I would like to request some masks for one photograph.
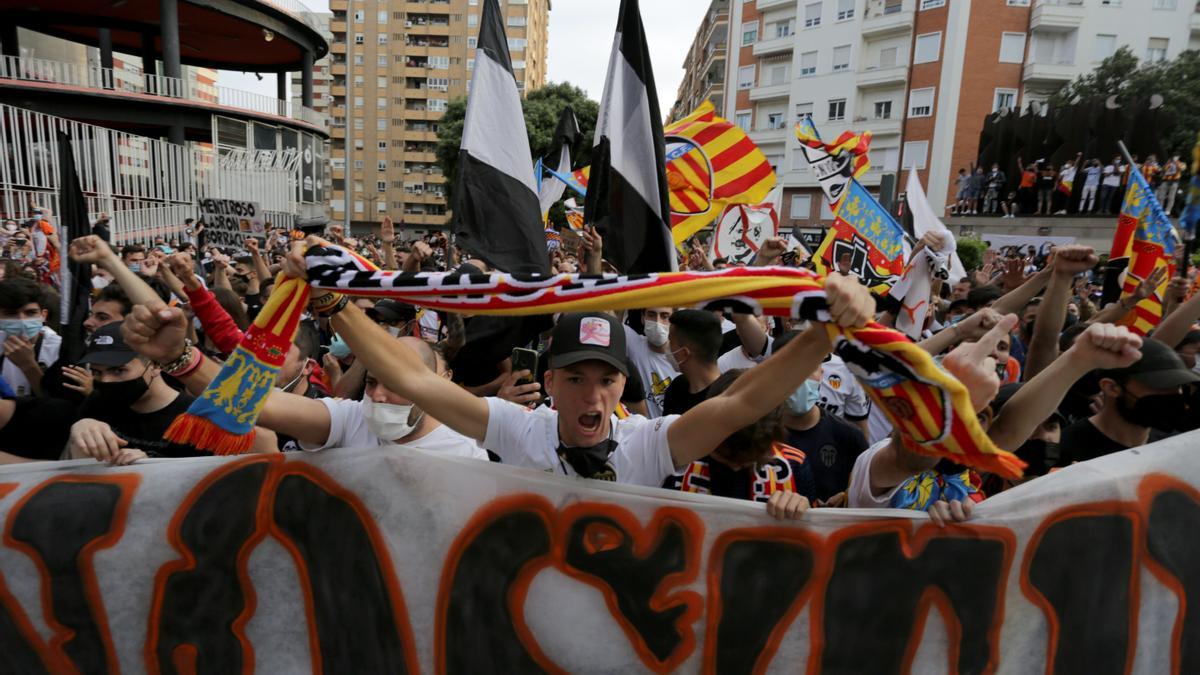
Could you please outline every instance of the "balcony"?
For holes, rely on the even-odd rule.
[[[779,54],[792,51],[797,37],[793,34],[782,37],[774,38],[767,40],[760,40],[753,45],[753,56],[758,57]]]
[[[168,99],[219,109],[235,109],[246,113],[289,118],[324,129],[326,117],[311,109],[285,100],[221,86],[202,85],[196,81],[156,75],[144,75],[141,79],[115,76],[113,69],[25,57],[3,56],[0,60],[0,81],[36,88],[59,85],[88,90],[108,96]]]
[[[869,66],[859,72],[857,76],[857,84],[860,89],[869,89],[903,85],[907,82],[907,65],[887,67]]]
[[[786,98],[790,95],[791,85],[789,81],[784,83],[755,87],[750,90],[750,100],[755,101],[768,100],[782,98]]]
[[[1195,33],[1200,32],[1200,5],[1198,5],[1197,11],[1191,14],[1190,19],[1190,29],[1191,33]]]
[[[771,128],[755,129],[748,134],[749,138],[757,145],[761,148],[766,145],[786,143],[792,132],[788,124],[785,124],[776,128]]]
[[[346,33],[347,24],[345,20],[340,20],[338,21],[330,21],[329,28],[332,33]]]
[[[1027,84],[1065,84],[1073,80],[1077,73],[1076,65],[1069,63],[1061,63],[1051,64],[1031,62],[1026,64],[1023,71],[1023,81]]]
[[[341,11],[344,12],[348,10],[349,0],[330,0],[329,7],[330,11],[333,12]]]
[[[857,118],[851,126],[855,131],[860,132],[870,131],[873,136],[882,136],[897,135],[901,134],[903,121],[898,115],[893,115],[893,117],[885,119],[863,118]]]
[[[1080,28],[1086,11],[1081,0],[1074,2],[1061,1],[1052,3],[1041,1],[1032,11],[1030,26],[1031,30],[1040,30],[1050,32],[1058,32],[1075,30]]]
[[[863,19],[860,31],[861,37],[870,39],[879,38],[911,32],[914,26],[915,14],[911,0],[900,4],[889,4],[877,8],[869,7]]]
[[[789,7],[795,8],[797,4],[797,0],[757,0],[756,7],[759,12],[763,12],[770,9]]]

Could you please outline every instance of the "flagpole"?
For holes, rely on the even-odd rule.
[[[1186,278],[1188,274],[1188,267],[1193,249],[1194,239],[1185,235],[1183,241],[1183,247],[1184,255],[1180,265],[1177,268],[1177,277]],[[1131,172],[1136,171],[1140,176],[1141,172],[1140,169],[1134,161],[1126,146],[1122,140],[1117,140],[1117,144],[1120,151],[1125,159],[1131,166]],[[1166,214],[1169,222],[1170,215]]]

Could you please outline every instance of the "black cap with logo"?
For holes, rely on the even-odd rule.
[[[410,321],[416,319],[417,309],[412,305],[391,299],[383,299],[365,312],[373,321],[387,323],[397,323],[403,321]]]
[[[613,316],[601,313],[569,313],[561,316],[551,335],[549,367],[555,369],[590,360],[603,361],[628,377],[629,371],[624,328]]]
[[[137,357],[137,353],[125,343],[121,333],[123,322],[114,322],[98,328],[89,338],[86,345],[87,350],[80,362],[81,365],[93,364],[113,367],[125,365]]]

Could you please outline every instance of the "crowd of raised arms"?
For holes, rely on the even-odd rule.
[[[803,321],[670,307],[651,307],[624,313],[577,313],[523,318],[456,315],[385,299],[329,303],[328,291],[312,289],[310,305],[257,423],[253,452],[319,452],[397,444],[433,453],[522,466],[540,471],[762,502],[778,518],[800,518],[810,507],[903,508],[927,511],[937,523],[969,518],[974,504],[1014,485],[1003,478],[909,452],[832,347],[825,327]],[[164,439],[164,431],[212,381],[274,289],[278,272],[305,278],[304,244],[278,228],[234,251],[206,244],[203,225],[190,223],[177,240],[159,240],[150,245],[110,246],[107,218],[96,222],[92,235],[61,243],[41,212],[28,221],[4,223],[0,287],[1,374],[0,463],[90,458],[112,465],[205,454]],[[934,282],[921,346],[966,387],[981,425],[994,444],[1027,461],[1026,479],[1199,426],[1200,293],[1189,296],[1191,278],[1170,280],[1161,323],[1145,340],[1119,325],[1162,280],[1157,272],[1131,296],[1100,307],[1100,269],[1096,253],[1086,246],[1064,246],[1036,259],[991,253],[966,277]],[[440,233],[406,241],[386,218],[378,235],[355,240],[333,225],[323,236],[391,270],[489,272]],[[56,274],[68,257],[93,269],[85,355],[75,364],[61,359]],[[825,283],[832,320],[843,327],[892,323],[897,302],[875,297],[853,277],[832,273]],[[547,248],[554,272],[608,272],[599,235],[589,230],[553,237]],[[798,264],[781,239],[768,239],[752,265]],[[696,247],[680,260],[682,268],[711,269],[727,265]],[[945,244],[937,235],[927,235],[916,245],[940,251]]]

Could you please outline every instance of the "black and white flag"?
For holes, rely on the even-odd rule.
[[[559,153],[558,160],[554,168],[558,175],[569,175],[571,171],[571,150],[578,138],[580,132],[577,120],[571,107],[566,105],[560,115],[552,142],[559,146]],[[542,216],[547,214],[551,206],[561,198],[567,186],[560,179],[542,180],[539,192],[539,199]]]
[[[660,272],[678,270],[670,231],[669,192],[665,175],[665,153],[662,123],[649,55],[637,0],[621,0],[619,18],[597,122],[586,200],[585,217],[602,234],[605,257],[624,273]]]
[[[503,272],[549,274],[549,264],[533,167],[519,93],[513,71],[501,12],[496,0],[485,0],[479,26],[478,43],[460,150],[458,176],[454,191],[452,225],[461,246]]]

